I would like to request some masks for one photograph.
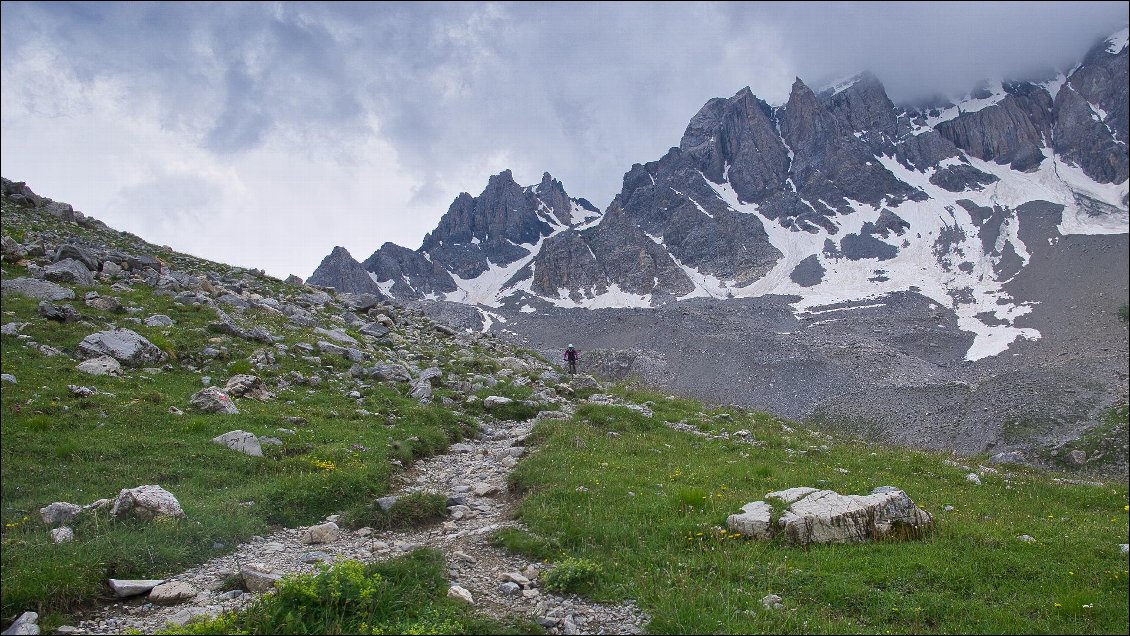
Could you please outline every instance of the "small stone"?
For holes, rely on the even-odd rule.
[[[119,375],[121,372],[121,364],[114,358],[110,356],[101,356],[88,359],[77,365],[76,370],[93,375]]]
[[[473,487],[473,492],[476,496],[485,497],[498,493],[500,489],[497,485],[484,483],[480,483]]]
[[[177,517],[185,517],[184,512],[175,496],[157,485],[145,485],[130,489],[122,489],[118,496],[114,501],[110,514],[114,517],[119,517],[131,515],[144,520],[151,520],[158,516]]]
[[[191,405],[202,411],[210,413],[238,414],[239,412],[235,404],[227,394],[221,390],[215,387],[208,387],[193,395],[190,399]]]
[[[1130,551],[1130,544],[1120,544],[1120,550],[1122,555],[1127,555]]]
[[[13,384],[17,384],[16,378],[10,374],[4,373],[0,375],[0,381],[1,381]]]
[[[982,484],[980,477],[975,473],[970,473],[966,475],[966,481],[973,484],[978,486]]]
[[[769,594],[761,599],[761,603],[765,609],[779,609],[783,608],[782,599],[779,595],[773,594]]]
[[[240,574],[247,590],[251,592],[264,592],[274,588],[282,576],[272,572],[267,568],[260,566],[249,566],[241,567]]]
[[[522,587],[528,587],[532,584],[529,579],[521,574],[514,572],[509,572],[507,573],[503,573],[501,577],[504,581],[512,582]]]
[[[211,619],[218,615],[220,611],[219,608],[190,607],[179,611],[173,615],[168,620],[169,622],[182,627],[193,621],[200,619]]]
[[[336,540],[340,535],[340,529],[336,523],[330,522],[316,525],[309,528],[301,535],[299,540],[303,543],[310,544],[315,544],[330,543]]]
[[[521,588],[518,584],[511,582],[505,582],[500,584],[498,589],[501,594],[508,596],[516,594],[520,592]]]
[[[1087,461],[1088,457],[1086,452],[1081,450],[1072,450],[1068,455],[1067,460],[1071,465],[1076,467],[1083,466]]]
[[[449,587],[448,593],[448,597],[456,599],[466,603],[469,605],[474,605],[474,599],[470,592],[466,589],[458,585],[453,585]]]
[[[56,544],[66,543],[74,540],[74,534],[71,528],[64,526],[58,528],[52,529],[50,533],[53,541]]]
[[[1036,539],[1029,535],[1025,534],[1017,537],[1018,540],[1025,543],[1032,543],[1036,542]]]
[[[322,551],[313,551],[304,553],[299,556],[299,561],[303,563],[310,564],[332,560],[332,555]]]

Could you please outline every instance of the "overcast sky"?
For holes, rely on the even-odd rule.
[[[710,97],[729,97],[745,86],[774,106],[785,101],[794,76],[816,89],[865,69],[879,76],[896,102],[938,93],[963,94],[986,76],[1014,77],[1075,64],[1095,42],[1127,26],[1128,2],[1012,3],[516,3],[113,3],[3,2],[0,108],[2,175],[152,242],[222,262],[307,277],[336,244],[344,246],[360,261],[387,240],[415,249],[461,190],[479,195],[489,176],[509,167],[521,185],[535,183],[546,170],[562,181],[569,194],[606,208],[631,165],[657,159],[679,140],[688,121]]]

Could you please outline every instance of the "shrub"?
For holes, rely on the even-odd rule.
[[[560,593],[574,592],[579,593],[590,591],[597,582],[602,572],[602,568],[597,564],[589,560],[578,558],[567,558],[558,564],[544,576],[544,587],[551,592]]]

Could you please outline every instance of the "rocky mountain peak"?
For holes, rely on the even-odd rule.
[[[338,291],[344,291],[356,293],[369,293],[384,297],[384,295],[365,269],[355,260],[347,249],[341,246],[335,246],[329,255],[325,257],[307,281],[311,284],[326,287],[330,287]]]

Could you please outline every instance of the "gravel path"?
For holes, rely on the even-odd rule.
[[[452,446],[448,453],[417,462],[401,476],[395,493],[401,495],[423,490],[444,493],[465,499],[465,508],[454,506],[450,520],[431,527],[404,531],[344,533],[332,543],[312,545],[301,542],[305,528],[285,529],[240,545],[234,552],[167,579],[187,583],[200,592],[180,605],[158,605],[141,599],[111,603],[89,614],[72,633],[115,634],[131,629],[150,634],[170,622],[181,624],[195,616],[242,609],[258,596],[252,593],[221,592],[224,580],[249,565],[281,575],[316,571],[316,551],[326,559],[353,559],[370,562],[391,558],[420,547],[436,548],[446,556],[450,583],[464,588],[472,593],[475,608],[497,618],[522,616],[542,624],[550,634],[641,634],[648,619],[632,602],[617,606],[599,605],[574,596],[564,597],[540,591],[536,577],[546,567],[489,545],[490,535],[498,529],[520,525],[511,518],[517,501],[506,492],[506,478],[526,448],[521,444],[535,422],[500,422],[484,428],[480,438]],[[521,583],[517,588],[502,585],[510,579]]]

